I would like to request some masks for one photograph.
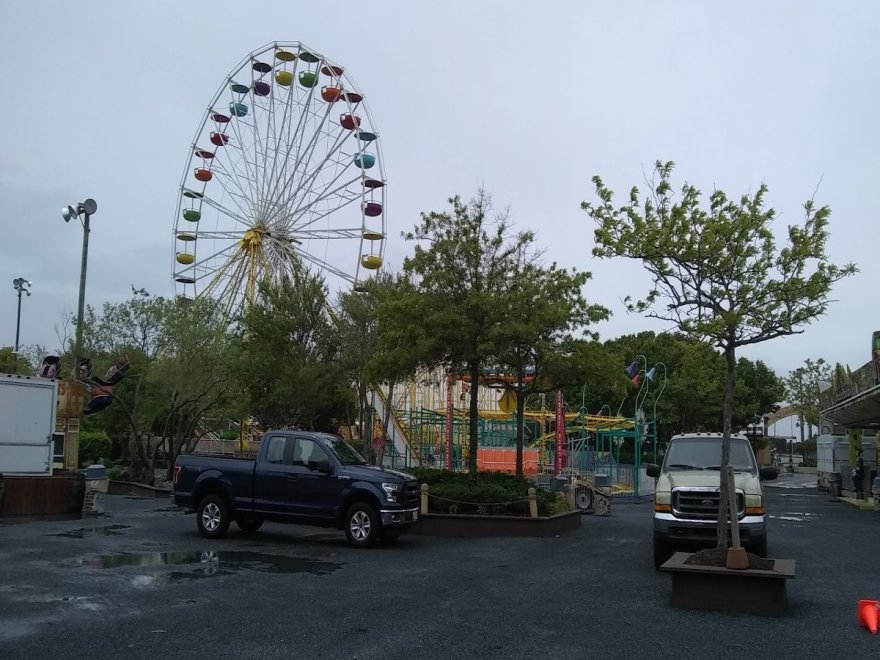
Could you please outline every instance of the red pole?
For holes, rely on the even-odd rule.
[[[452,469],[452,434],[453,412],[453,405],[452,392],[453,378],[450,374],[447,378],[446,409],[446,427],[445,442],[446,446],[445,467],[448,471]]]
[[[554,471],[557,475],[561,473],[565,466],[565,420],[563,404],[563,396],[561,390],[557,390],[556,397],[556,428],[554,466]]]

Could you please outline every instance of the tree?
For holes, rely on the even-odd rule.
[[[803,365],[790,372],[784,382],[785,396],[789,403],[798,409],[801,434],[800,442],[804,443],[804,426],[805,422],[811,426],[820,426],[820,413],[819,388],[821,382],[831,382],[833,368],[822,357],[814,361],[808,358]]]
[[[7,373],[28,375],[32,375],[35,369],[28,357],[22,354],[21,350],[17,355],[14,351],[14,347],[9,346],[0,348],[0,373]]]
[[[215,301],[205,298],[199,298],[192,301],[178,297],[166,310],[157,361],[151,372],[150,382],[162,403],[157,415],[157,423],[162,423],[157,443],[166,446],[167,478],[171,479],[175,460],[180,453],[190,453],[209,428],[207,417],[225,417],[227,407],[233,400],[233,381],[230,354],[231,336],[226,322]],[[156,450],[141,455],[150,475]]]
[[[589,305],[583,297],[582,290],[591,273],[559,268],[555,262],[548,266],[541,265],[538,254],[531,253],[531,237],[526,237],[518,243],[514,258],[514,268],[509,274],[503,292],[505,313],[503,323],[495,326],[493,336],[495,357],[500,364],[512,371],[515,377],[516,413],[516,476],[523,476],[524,418],[526,396],[537,393],[546,393],[576,381],[571,356],[573,348],[568,340],[569,332],[608,317],[608,310],[598,305]],[[532,377],[526,384],[526,374]]]
[[[310,430],[330,431],[335,421],[342,417],[351,404],[351,383],[339,361],[340,343],[338,332],[328,312],[326,286],[322,278],[304,269],[295,269],[289,280],[276,285],[266,283],[260,284],[260,298],[244,312],[237,350],[235,376],[243,392],[249,410],[262,426],[278,428],[296,426]]]
[[[812,199],[804,203],[805,224],[788,226],[786,245],[777,251],[772,226],[776,212],[764,206],[767,188],[763,183],[753,196],[743,195],[737,203],[720,190],[713,191],[704,210],[700,191],[689,183],[682,186],[680,199],[675,199],[670,180],[674,163],[657,161],[648,194],[642,198],[637,187],[632,187],[628,203],[615,209],[612,193],[597,175],[593,180],[599,203],[583,202],[582,207],[596,223],[594,256],[601,257],[623,256],[641,261],[655,282],[644,299],[633,302],[627,298],[628,308],[672,323],[687,335],[709,341],[723,352],[725,367],[721,485],[717,540],[719,549],[728,547],[727,507],[728,503],[727,479],[736,382],[736,348],[802,332],[802,327],[827,312],[830,290],[837,281],[856,272],[854,264],[839,266],[830,263],[826,254],[830,209],[826,206],[817,208]]]
[[[470,384],[468,471],[476,479],[478,440],[478,392],[482,368],[497,350],[493,341],[499,327],[508,316],[503,291],[507,289],[507,279],[515,267],[517,250],[533,241],[533,233],[526,231],[512,235],[507,213],[503,212],[490,219],[492,204],[488,193],[480,191],[467,204],[458,196],[451,198],[452,212],[423,212],[420,222],[403,237],[416,243],[413,254],[404,260],[404,274],[415,279],[415,291],[406,301],[412,305],[408,313],[416,324],[410,331],[414,338],[414,350],[418,351],[420,364],[429,365],[444,364],[452,373],[463,367]]]

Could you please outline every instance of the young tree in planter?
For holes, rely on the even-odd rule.
[[[680,198],[676,199],[670,181],[674,163],[657,161],[648,196],[642,197],[637,187],[632,187],[628,203],[615,208],[612,192],[597,175],[593,180],[599,202],[583,202],[582,207],[596,223],[594,255],[600,257],[622,256],[642,261],[655,283],[644,299],[628,303],[629,309],[671,322],[686,334],[709,341],[722,350],[726,364],[721,471],[721,485],[717,540],[718,548],[728,547],[727,507],[728,497],[726,470],[729,460],[736,377],[736,348],[802,332],[804,326],[827,311],[831,288],[837,281],[856,272],[854,264],[839,266],[830,263],[826,253],[830,210],[826,205],[817,209],[812,200],[806,201],[804,225],[789,225],[784,246],[778,250],[772,228],[776,212],[764,206],[767,187],[762,184],[754,195],[743,195],[738,201],[730,200],[722,190],[713,190],[704,209],[700,191],[690,184],[682,185]]]
[[[515,256],[520,246],[534,240],[531,231],[512,235],[506,212],[491,218],[491,198],[481,190],[470,202],[465,203],[458,197],[451,198],[452,212],[432,212],[422,214],[421,221],[412,231],[404,234],[405,239],[417,242],[412,256],[405,258],[404,274],[415,279],[415,292],[406,299],[412,305],[409,312],[418,325],[412,329],[423,365],[445,364],[453,370],[463,366],[470,380],[468,471],[476,479],[478,439],[478,392],[482,368],[495,352],[493,337],[496,330],[508,317],[504,291],[508,274],[515,266]]]
[[[543,266],[536,255],[529,250],[531,241],[521,241],[515,254],[515,268],[509,272],[505,291],[506,311],[504,322],[496,327],[493,336],[497,361],[512,371],[516,377],[516,476],[523,476],[524,418],[526,396],[537,393],[547,393],[576,381],[575,361],[572,356],[573,348],[568,341],[569,332],[608,317],[608,310],[598,305],[589,305],[583,297],[582,290],[591,275],[587,272],[569,271],[554,264]],[[530,383],[524,383],[527,373],[533,377]]]

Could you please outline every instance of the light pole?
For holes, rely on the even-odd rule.
[[[82,342],[82,330],[84,311],[84,304],[90,225],[90,216],[96,212],[97,206],[95,200],[89,198],[75,206],[68,206],[62,210],[62,215],[66,223],[73,218],[82,215],[83,237],[77,319],[74,353],[74,358],[72,370],[72,380],[77,380],[79,362],[81,358]]]
[[[22,278],[17,278],[13,280],[13,285],[17,293],[18,300],[17,309],[17,314],[16,329],[14,353],[16,361],[18,357],[20,330],[21,304],[23,292],[30,296],[31,294],[28,288],[32,283]]]

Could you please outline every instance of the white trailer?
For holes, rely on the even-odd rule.
[[[15,475],[53,475],[53,435],[56,425],[57,383],[55,379],[9,374],[0,374],[0,474]]]
[[[839,491],[841,482],[847,483],[845,479],[842,480],[842,471],[850,469],[849,448],[849,437],[844,435],[819,435],[817,439],[817,484],[819,488],[826,490]],[[863,433],[861,444],[866,470],[876,462],[874,437]]]

